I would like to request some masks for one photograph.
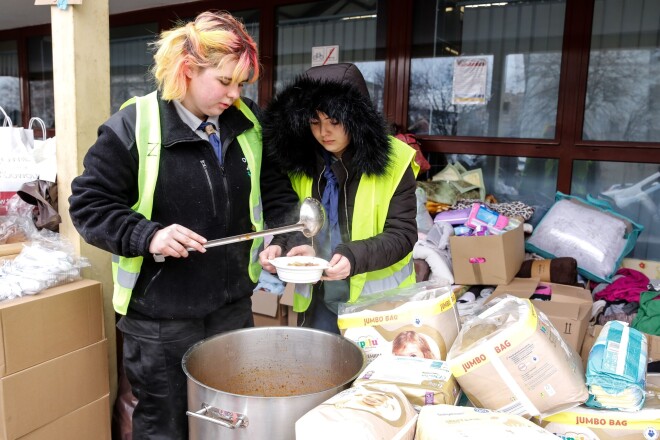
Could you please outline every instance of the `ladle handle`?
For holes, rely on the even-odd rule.
[[[209,248],[233,243],[242,241],[251,240],[270,235],[275,235],[292,232],[300,231],[304,231],[305,227],[303,223],[297,223],[297,224],[275,228],[270,229],[258,232],[243,234],[209,241],[203,245],[205,248]],[[157,262],[164,262],[165,257],[161,254],[153,254],[154,260]],[[188,247],[187,251],[195,251],[195,248]]]
[[[186,411],[187,415],[231,429],[242,428],[246,428],[249,424],[248,418],[243,414],[233,412],[220,409],[203,403],[201,409],[195,412],[191,411]]]
[[[299,224],[270,229],[258,232],[243,234],[209,241],[203,245],[205,248],[209,248],[228,244],[243,241],[250,240],[271,235],[276,235],[290,232],[301,231],[304,229],[304,225],[299,223]],[[193,251],[196,249],[188,248],[187,251]]]

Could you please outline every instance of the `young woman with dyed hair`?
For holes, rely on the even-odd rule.
[[[275,173],[276,168],[262,164],[262,150],[258,107],[248,99],[239,97],[244,84],[258,80],[259,66],[256,45],[240,22],[227,13],[204,12],[191,22],[162,33],[157,43],[153,71],[159,90],[129,102],[99,128],[97,140],[85,156],[83,174],[73,180],[69,211],[75,227],[87,242],[113,254],[114,308],[122,316],[117,325],[123,335],[123,366],[138,402],[133,413],[133,439],[188,439],[186,378],[180,362],[187,349],[202,339],[230,330],[253,326],[250,298],[261,270],[257,258],[261,243],[260,239],[205,249],[204,242],[264,228],[264,216],[270,227],[280,226],[292,211],[297,213],[297,198],[286,176]],[[156,262],[152,254],[166,257]]]

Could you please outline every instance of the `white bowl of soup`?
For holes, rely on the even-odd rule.
[[[294,256],[292,257],[279,257],[270,260],[270,263],[277,268],[277,274],[281,281],[295,283],[316,283],[321,278],[323,271],[329,267],[329,262],[321,258],[306,256]]]

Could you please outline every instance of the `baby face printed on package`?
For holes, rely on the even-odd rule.
[[[369,362],[383,354],[441,360],[446,359],[447,352],[457,335],[460,328],[460,323],[454,294],[449,290],[443,294],[429,299],[406,301],[382,301],[353,313],[340,314],[338,323],[343,335],[357,343],[364,351]]]

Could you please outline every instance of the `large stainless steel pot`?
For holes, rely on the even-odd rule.
[[[313,329],[290,327],[259,327],[233,331],[204,340],[189,349],[182,362],[187,378],[190,440],[219,439],[290,440],[295,438],[294,422],[311,409],[349,386],[365,366],[366,360],[362,350],[353,342],[341,336]]]

